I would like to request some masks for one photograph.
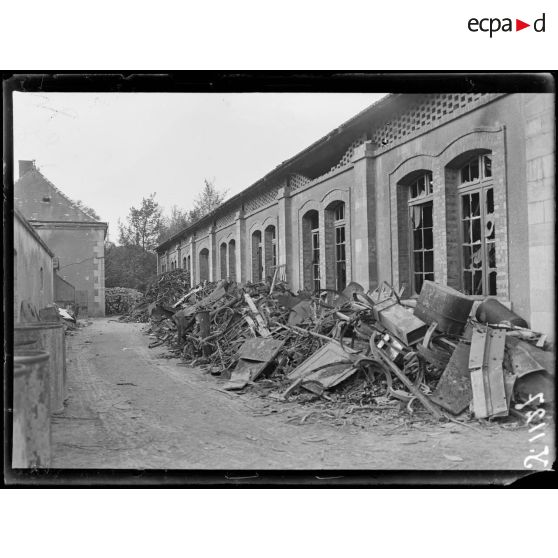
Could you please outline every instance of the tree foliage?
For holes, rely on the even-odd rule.
[[[176,205],[171,208],[171,213],[169,217],[164,218],[164,225],[158,240],[159,243],[164,241],[191,225],[204,216],[210,213],[216,209],[222,204],[226,197],[227,191],[219,191],[213,181],[205,179],[204,186],[202,190],[194,201],[192,208],[189,210],[180,209]]]
[[[140,248],[145,251],[153,251],[158,243],[159,236],[163,229],[162,209],[155,199],[155,192],[143,199],[140,208],[131,207],[126,224],[123,224],[119,219],[120,243],[125,246],[135,246]]]
[[[89,216],[98,221],[101,221],[101,218],[94,209],[88,206],[83,202],[81,200],[77,200],[73,202],[77,207]]]
[[[162,242],[171,237],[190,225],[192,221],[190,217],[190,211],[181,209],[174,204],[171,208],[170,217],[163,217],[163,228],[159,238],[159,242]]]
[[[204,182],[204,187],[194,202],[193,208],[190,213],[190,217],[193,221],[197,220],[218,208],[223,202],[226,196],[227,191],[220,192],[216,187],[212,181],[205,179]]]
[[[141,291],[145,290],[149,282],[155,278],[157,272],[156,267],[157,258],[155,253],[144,250],[139,246],[133,245],[126,245],[118,246],[108,241],[105,245],[105,285],[107,288],[112,287],[123,287],[132,288]]]

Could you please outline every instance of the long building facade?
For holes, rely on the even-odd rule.
[[[475,297],[495,296],[527,320],[532,328],[554,335],[554,173],[555,143],[553,94],[449,93],[445,94],[397,94],[384,97],[289,160],[191,226],[158,246],[158,273],[180,267],[190,271],[192,284],[226,278],[240,282],[258,282],[272,277],[277,269],[293,290],[342,289],[352,280],[371,290],[385,280],[398,288],[404,285],[407,297],[418,294],[424,280],[432,280]]]

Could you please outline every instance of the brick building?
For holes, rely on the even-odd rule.
[[[398,287],[406,283],[407,295],[416,295],[426,278],[475,296],[495,295],[528,321],[532,328],[554,334],[554,96],[550,94],[462,94],[398,94],[386,96],[279,166],[208,215],[157,247],[159,273],[179,266],[192,271],[192,283],[228,277],[239,282],[265,280],[279,265],[292,289],[342,288],[352,279],[371,289],[384,280]]]
[[[23,215],[57,258],[58,276],[75,288],[76,301],[82,314],[86,312],[90,316],[105,316],[104,277],[104,242],[108,224],[98,221],[83,211],[48,180],[35,166],[33,161],[19,161],[19,178],[14,185],[14,205]]]

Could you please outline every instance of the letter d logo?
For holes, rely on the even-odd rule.
[[[536,32],[545,32],[545,13],[543,13],[541,18],[538,19],[534,21],[533,27]]]

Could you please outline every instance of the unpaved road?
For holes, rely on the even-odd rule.
[[[526,428],[483,427],[480,432],[454,423],[430,424],[399,428],[378,419],[373,427],[363,429],[355,426],[337,427],[333,424],[304,422],[288,419],[301,414],[301,406],[296,403],[271,403],[253,393],[234,395],[219,391],[223,382],[199,370],[176,365],[179,360],[162,358],[165,348],[148,349],[149,338],[143,331],[145,324],[121,323],[108,318],[94,320],[68,337],[68,372],[69,394],[64,413],[53,420],[53,468],[182,469],[434,469],[522,470],[532,445]]]

